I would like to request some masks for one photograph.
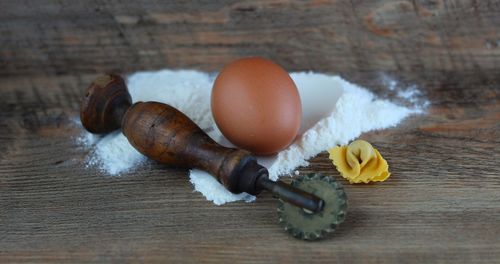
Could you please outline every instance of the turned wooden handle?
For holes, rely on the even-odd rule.
[[[172,166],[201,169],[213,175],[230,191],[234,193],[246,192],[252,194],[258,194],[262,189],[255,184],[261,176],[267,176],[268,172],[265,168],[257,163],[255,158],[247,151],[219,146],[192,121],[177,109],[165,104],[156,102],[138,102],[131,106],[131,98],[123,79],[117,75],[110,74],[98,77],[91,83],[83,100],[80,115],[83,126],[92,133],[106,133],[121,128],[131,144],[140,152],[150,158]]]
[[[140,152],[150,158],[165,164],[182,167],[195,168],[207,171],[213,175],[231,191],[237,193],[249,190],[240,190],[238,182],[245,166],[254,159],[249,152],[243,150],[223,147],[219,145],[213,140],[199,127],[185,115],[176,109],[166,104],[155,102],[139,102],[131,106],[125,114],[122,120],[122,131],[132,145]]]

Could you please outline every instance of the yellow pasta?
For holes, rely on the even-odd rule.
[[[336,168],[344,178],[346,178],[351,183],[364,183],[385,181],[390,176],[389,169],[387,162],[375,148],[369,143],[363,140],[357,140],[346,146],[338,146],[328,150],[329,156]]]

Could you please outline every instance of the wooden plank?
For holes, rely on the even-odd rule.
[[[492,71],[479,74],[437,74],[423,78],[418,73],[398,76],[401,81],[420,85],[432,103],[427,115],[408,118],[400,127],[362,135],[376,146],[387,159],[393,174],[388,182],[371,185],[350,185],[338,176],[324,152],[313,160],[311,167],[299,169],[303,173],[314,171],[331,174],[344,183],[349,199],[349,211],[346,222],[331,238],[320,242],[310,243],[297,240],[284,233],[277,224],[276,203],[270,195],[264,194],[254,203],[233,203],[222,206],[215,206],[193,191],[185,170],[171,169],[151,162],[139,170],[117,177],[105,176],[94,169],[84,169],[86,153],[75,141],[82,131],[76,123],[80,97],[93,75],[11,77],[2,79],[0,114],[0,262],[165,262],[182,263],[205,262],[209,263],[266,262],[297,263],[371,262],[390,263],[496,263],[500,257],[500,168],[500,131],[499,76]],[[377,74],[359,73],[345,76],[348,80],[366,85],[379,94],[386,93]]]
[[[236,58],[252,55],[265,56],[278,62],[290,70],[312,70],[345,73],[351,72],[386,71],[434,73],[440,71],[479,73],[483,70],[491,70],[500,68],[500,0],[455,0],[421,1],[417,0],[335,1],[266,0],[248,1],[107,1],[53,1],[23,0],[23,1],[0,1],[0,76],[36,74],[72,74],[79,73],[122,72],[169,67],[186,67],[207,70],[219,70],[223,65]]]

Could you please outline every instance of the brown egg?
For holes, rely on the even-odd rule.
[[[224,67],[215,81],[211,97],[211,107],[216,124],[226,138],[235,145],[259,155],[266,155],[273,154],[289,146],[295,138],[300,127],[302,110],[298,91],[292,79],[284,69],[270,60],[256,57],[238,59]]]

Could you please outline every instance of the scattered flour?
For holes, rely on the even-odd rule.
[[[94,147],[93,153],[90,157],[87,163],[88,166],[97,166],[102,170],[112,175],[115,175],[128,170],[131,168],[135,167],[147,159],[141,154],[129,143],[127,139],[122,133],[117,131],[105,136],[97,142]]]
[[[308,160],[323,151],[336,145],[345,144],[354,139],[364,132],[392,127],[409,115],[422,112],[426,106],[425,102],[418,105],[420,100],[414,99],[421,94],[416,86],[403,90],[399,89],[395,80],[389,80],[388,89],[397,92],[397,96],[407,101],[413,107],[403,107],[386,100],[378,99],[369,91],[339,77],[316,73],[299,72],[290,74],[297,86],[301,97],[303,113],[300,135],[293,144],[273,157],[258,157],[259,162],[268,168],[271,179],[276,180],[279,176],[297,174],[296,167],[309,165]],[[169,104],[186,114],[215,140],[225,146],[232,146],[220,132],[214,122],[210,108],[210,94],[214,76],[206,73],[188,70],[175,71],[164,70],[156,72],[141,72],[131,75],[127,80],[129,91],[134,101],[157,101]],[[121,132],[117,132],[101,137],[86,132],[76,142],[91,149],[86,166],[94,166],[111,175],[120,175],[138,167],[147,159],[133,148]],[[245,193],[239,194],[232,194],[207,173],[193,168],[190,172],[190,179],[196,191],[200,192],[209,200],[218,205],[237,200],[254,201],[255,197]]]
[[[418,88],[416,85],[403,86],[393,78],[386,74],[381,74],[380,77],[382,84],[387,87],[390,92],[397,98],[399,98],[404,104],[409,106],[415,113],[424,113],[426,108],[430,105],[430,103]]]

